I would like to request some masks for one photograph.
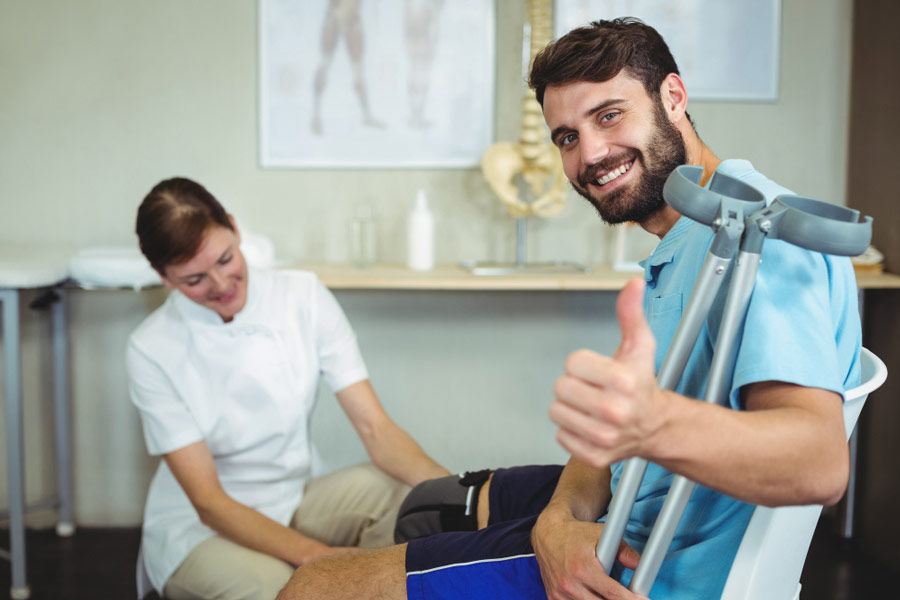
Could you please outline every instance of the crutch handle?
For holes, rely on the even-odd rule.
[[[666,202],[680,213],[702,224],[715,226],[718,219],[722,217],[723,200],[727,203],[736,201],[743,206],[743,214],[748,215],[765,207],[765,196],[755,188],[740,180],[723,174],[715,173],[707,188],[699,185],[704,170],[701,166],[683,165],[676,168],[669,176],[664,184],[663,193]]]
[[[748,234],[755,238],[760,237],[758,244],[762,245],[761,235],[771,239],[781,239],[797,246],[813,251],[842,256],[855,256],[863,253],[870,243],[872,232],[872,217],[866,216],[861,219],[858,211],[826,202],[804,197],[784,194],[777,197],[770,206],[751,217],[752,226],[748,226]]]

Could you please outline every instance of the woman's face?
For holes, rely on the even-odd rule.
[[[204,239],[195,255],[186,262],[167,266],[162,277],[164,284],[169,288],[178,290],[191,300],[218,313],[225,322],[231,321],[244,307],[247,297],[248,276],[247,267],[239,247],[240,241],[239,233],[216,225],[205,232]]]

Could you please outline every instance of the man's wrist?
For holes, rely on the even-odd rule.
[[[566,521],[577,520],[576,516],[571,509],[569,503],[560,498],[552,498],[541,512],[538,518],[538,524],[556,526]]]
[[[641,444],[637,455],[652,462],[659,462],[671,457],[671,453],[675,447],[671,442],[673,429],[676,425],[677,420],[683,416],[683,411],[693,409],[692,401],[674,392],[665,390],[657,390],[653,421],[644,439]]]

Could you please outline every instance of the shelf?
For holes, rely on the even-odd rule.
[[[403,265],[381,264],[368,268],[359,268],[345,264],[297,264],[290,267],[314,271],[328,288],[339,290],[427,290],[490,291],[616,291],[622,288],[628,279],[642,275],[637,272],[621,272],[613,270],[610,265],[593,265],[590,274],[578,273],[522,273],[499,275],[472,275],[469,270],[457,265],[437,265],[434,270],[426,272],[413,272]],[[866,273],[858,275],[858,285],[864,289],[900,289],[900,276],[885,273],[877,274]]]

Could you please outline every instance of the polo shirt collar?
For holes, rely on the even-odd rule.
[[[722,173],[737,178],[742,178],[748,175],[755,174],[756,171],[751,162],[745,159],[724,159],[719,165],[716,170],[717,173],[721,172]]]
[[[650,256],[638,263],[644,268],[644,277],[646,282],[651,283],[655,278],[660,268],[673,260],[676,251],[680,245],[680,241],[695,222],[688,217],[682,216],[663,238]],[[720,172],[736,178],[740,178],[756,172],[750,161],[743,159],[724,159],[717,168],[716,173]]]
[[[638,262],[644,269],[644,280],[649,283],[653,281],[660,268],[673,260],[676,252],[680,246],[680,242],[692,225],[693,221],[687,217],[681,216],[663,238],[648,258]]]

